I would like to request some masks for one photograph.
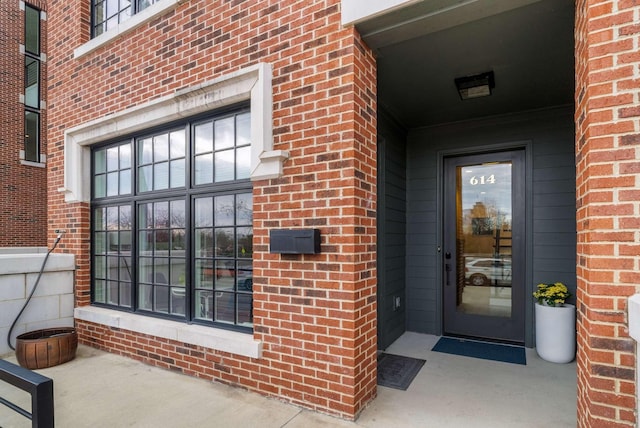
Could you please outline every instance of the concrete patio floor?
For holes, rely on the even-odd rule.
[[[355,423],[312,412],[274,399],[218,383],[206,381],[145,365],[136,361],[83,346],[79,347],[76,359],[66,364],[37,371],[54,380],[55,423],[58,428],[92,427],[273,427],[301,428],[328,427],[508,427],[576,427],[576,376],[575,363],[561,365],[542,361],[534,351],[527,349],[527,366],[455,356],[430,351],[439,337],[413,333],[406,333],[384,352],[426,359],[426,363],[406,392],[379,386],[378,396],[361,414]],[[0,404],[0,428],[31,427],[31,422]],[[0,382],[0,395],[29,409],[29,395]],[[6,359],[15,363],[15,358],[9,355]]]

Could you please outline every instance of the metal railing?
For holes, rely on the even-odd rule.
[[[53,380],[32,371],[11,363],[5,360],[0,360],[0,380],[8,383],[31,394],[31,413],[15,404],[0,396],[0,403],[31,420],[33,428],[54,428],[53,384]]]

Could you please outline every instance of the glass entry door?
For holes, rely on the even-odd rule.
[[[524,151],[518,151],[445,158],[443,282],[444,292],[444,331],[448,334],[514,342],[524,342],[524,215],[525,211],[524,178]]]

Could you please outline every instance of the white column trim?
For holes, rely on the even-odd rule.
[[[635,294],[628,298],[627,306],[628,310],[628,324],[629,334],[635,342],[636,348],[636,392],[640,386],[640,358],[637,356],[640,351],[640,294]],[[640,408],[640,395],[636,394],[637,403],[636,408]]]
[[[422,1],[423,0],[341,0],[341,20],[343,26],[348,26],[371,19]]]

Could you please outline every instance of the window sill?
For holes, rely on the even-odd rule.
[[[252,358],[261,358],[262,348],[262,342],[253,339],[251,334],[237,332],[196,325],[190,325],[179,322],[154,318],[103,308],[91,306],[76,307],[73,316],[77,319],[103,325],[185,343]]]
[[[77,59],[103,46],[133,30],[141,25],[176,7],[182,0],[163,0],[154,4],[115,27],[92,39],[88,42],[80,46],[74,50],[74,59]]]
[[[20,163],[25,166],[29,166],[41,168],[46,168],[46,164],[44,163],[29,161],[24,160],[20,160]]]

